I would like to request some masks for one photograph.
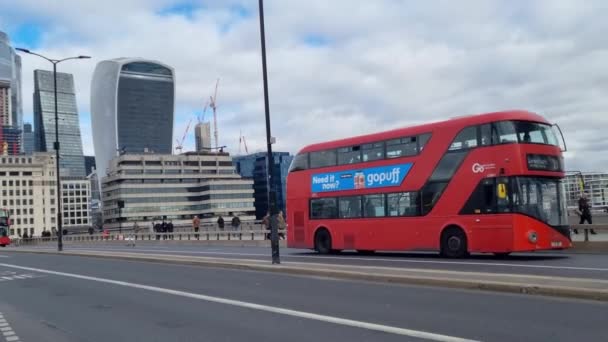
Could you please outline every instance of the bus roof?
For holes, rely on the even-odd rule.
[[[331,141],[313,144],[304,147],[297,153],[303,153],[356,145],[375,142],[393,138],[410,136],[432,132],[436,129],[448,127],[459,126],[463,127],[497,121],[514,120],[530,121],[544,123],[548,123],[546,119],[539,115],[525,110],[510,110],[481,114],[465,115],[442,121],[407,127],[386,131]]]

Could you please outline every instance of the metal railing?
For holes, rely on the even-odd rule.
[[[196,241],[261,241],[268,240],[270,231],[261,229],[235,230],[226,229],[222,230],[205,230],[197,232],[191,229],[188,231],[179,231],[171,233],[155,232],[114,232],[107,234],[90,234],[68,235],[63,236],[63,243],[79,243],[113,241]],[[12,240],[13,245],[37,245],[43,243],[57,243],[57,237],[33,237],[35,238],[22,239],[18,238]],[[281,230],[280,234],[284,239],[286,232]]]
[[[590,240],[590,233],[592,230],[599,234],[600,233],[604,233],[602,232],[608,233],[608,224],[573,224],[575,225],[570,225],[571,230],[574,231],[574,230],[583,231],[584,237],[584,242],[589,242]]]

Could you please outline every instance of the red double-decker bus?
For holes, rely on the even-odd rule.
[[[320,254],[354,249],[364,253],[379,250],[435,250],[448,257],[461,257],[473,252],[492,253],[504,255],[513,252],[570,248],[571,244],[565,201],[561,180],[565,176],[562,151],[566,147],[561,132],[539,115],[524,111],[506,111],[456,118],[445,121],[311,145],[304,148],[295,156],[287,179],[288,247],[316,249]]]
[[[10,228],[10,211],[7,209],[0,208],[0,247],[4,247],[10,244],[11,240],[9,236]]]

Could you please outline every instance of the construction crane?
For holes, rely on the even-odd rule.
[[[240,131],[239,140],[239,146],[238,151],[240,155],[241,151],[241,143],[244,147],[245,153],[248,154],[248,148],[246,142],[245,136],[243,134],[242,136],[242,131]]]
[[[215,148],[219,146],[218,139],[217,116],[216,110],[217,108],[217,94],[219,81],[219,77],[216,82],[214,95],[210,98],[209,105],[213,111],[214,131]]]
[[[202,114],[198,117],[198,121],[199,123],[203,123],[205,118],[206,111],[208,108],[210,103],[211,102],[207,101],[204,106],[204,108]]]
[[[175,149],[181,153],[183,148],[183,144],[187,135],[187,133],[190,127],[192,122],[192,118],[191,118],[188,123],[185,130],[181,140],[178,140],[176,139],[177,144]]]

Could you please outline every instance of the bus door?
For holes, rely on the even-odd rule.
[[[470,251],[492,251],[496,252],[505,251],[509,251],[513,246],[512,215],[503,215],[510,212],[509,197],[509,186],[508,179],[503,177],[497,178],[488,178],[482,179],[466,204],[462,213],[470,215],[470,222],[467,227],[469,247]]]
[[[297,247],[299,246],[304,247],[307,239],[310,240],[313,238],[306,236],[306,217],[308,209],[308,201],[304,199],[299,199],[297,200],[292,200],[288,201],[289,205],[287,209],[287,213],[289,216],[288,222],[289,226],[287,227],[288,231],[287,234],[294,238],[290,241],[293,241],[293,246],[288,247]]]

